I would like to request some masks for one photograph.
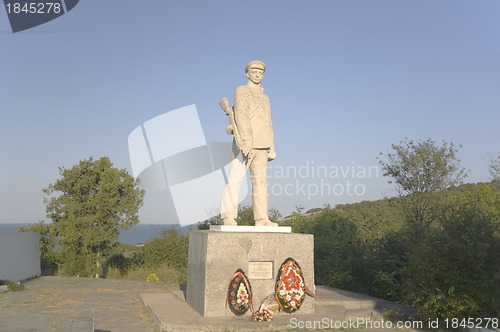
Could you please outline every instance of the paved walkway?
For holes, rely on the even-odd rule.
[[[409,309],[390,302],[346,291],[321,286],[317,288],[316,311],[311,315],[294,315],[277,314],[272,322],[253,322],[248,316],[236,317],[232,315],[222,318],[203,318],[186,303],[178,285],[120,280],[79,278],[41,277],[24,283],[25,287],[23,291],[0,293],[0,332],[34,331],[81,332],[131,331],[139,332],[178,331],[304,331],[308,324],[316,324],[323,329],[329,324],[344,324],[360,318],[367,319],[381,318],[382,312],[388,309],[405,310]],[[363,331],[382,331],[388,329],[359,329]],[[354,331],[350,325],[342,331]],[[398,331],[412,331],[412,329],[402,329]]]
[[[158,326],[149,315],[140,297],[141,293],[164,293],[179,289],[178,285],[169,286],[165,284],[157,283],[103,279],[77,278],[41,277],[23,283],[25,287],[23,291],[0,293],[0,332],[36,331],[87,332],[124,331],[151,332],[160,330]]]

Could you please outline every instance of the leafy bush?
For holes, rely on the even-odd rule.
[[[166,265],[162,265],[153,269],[142,266],[131,266],[129,270],[127,270],[126,274],[121,274],[119,270],[113,267],[109,268],[107,274],[107,278],[111,279],[134,280],[142,281],[147,280],[148,276],[153,273],[157,276],[160,282],[167,283],[186,284],[187,278],[187,270],[185,269],[174,268]]]
[[[8,290],[11,291],[19,291],[23,289],[24,289],[24,284],[23,286],[20,282],[16,282],[7,280],[0,280],[0,286],[7,286]]]
[[[108,277],[109,273],[109,268],[113,268],[119,271],[120,275],[122,276],[126,275],[130,268],[135,265],[142,265],[140,264],[134,264],[133,260],[125,257],[123,253],[116,253],[111,256],[111,258],[110,256],[106,262],[106,266],[108,270],[106,274]]]
[[[419,311],[420,318],[432,319],[439,318],[442,323],[445,318],[451,319],[456,318],[461,319],[471,317],[478,317],[477,314],[480,310],[477,302],[470,296],[466,294],[456,294],[456,290],[454,287],[450,287],[446,292],[436,288],[432,293],[427,293],[423,302],[424,302]]]
[[[316,283],[337,287],[341,287],[359,290],[361,286],[360,281],[364,279],[360,277],[364,274],[363,267],[363,256],[364,248],[357,236],[357,229],[355,225],[347,219],[338,215],[336,211],[331,209],[327,209],[320,213],[317,217],[312,220],[303,220],[294,224],[294,231],[302,233],[310,233],[314,235],[314,247],[315,269]]]
[[[405,226],[402,213],[396,209],[400,198],[338,206],[334,209],[328,209],[310,219],[297,214],[291,223],[294,231],[315,234],[315,275],[317,284],[323,284],[365,293],[416,307],[421,319],[481,317],[496,317],[500,316],[500,250],[500,191],[494,182],[490,184],[469,184],[443,191],[441,201],[436,207],[434,218],[425,232],[415,241],[414,229]]]
[[[386,236],[373,242],[371,246],[367,249],[367,266],[370,270],[371,288],[369,292],[373,295],[394,301],[401,301],[404,293],[404,288],[402,284],[405,278],[403,267],[407,265],[409,251],[408,242],[403,231],[387,232]]]
[[[255,223],[252,206],[239,206],[238,211],[238,216],[236,220],[237,224],[240,225],[255,226]],[[206,230],[210,229],[210,225],[222,225],[223,221],[220,213],[214,215],[205,221],[199,222],[197,226],[198,230]],[[276,209],[272,208],[268,211],[268,216],[271,221],[275,222],[281,220],[282,216],[280,212]]]
[[[448,207],[439,221],[440,228],[434,230],[420,246],[414,250],[405,269],[406,280],[404,285],[407,291],[406,300],[420,309],[420,313],[423,318],[441,318],[495,317],[500,315],[500,306],[498,302],[500,295],[500,239],[495,235],[499,229],[498,221],[475,201],[471,201],[469,196],[461,205]]]
[[[122,247],[116,250],[106,263],[107,269],[106,277],[113,279],[140,280],[146,280],[154,274],[160,281],[170,283],[186,283],[187,277],[188,237],[180,235],[176,229],[172,228],[168,229],[161,229],[156,237],[149,242],[145,243],[143,247],[139,248]],[[128,252],[124,253],[125,249]]]
[[[187,268],[188,250],[188,237],[180,235],[177,230],[173,229],[166,230],[161,236],[154,239],[144,245],[143,258],[145,267],[156,267],[164,265],[176,268],[184,269]]]

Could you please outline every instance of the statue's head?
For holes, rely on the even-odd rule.
[[[265,64],[262,61],[256,60],[249,62],[245,68],[246,75],[249,80],[253,83],[258,85],[262,81],[266,68]]]

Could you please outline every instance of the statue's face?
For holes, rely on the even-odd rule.
[[[256,68],[250,68],[246,74],[248,78],[252,83],[256,84],[260,84],[260,83],[262,80],[264,75],[264,71],[262,69]]]

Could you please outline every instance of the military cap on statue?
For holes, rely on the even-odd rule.
[[[252,60],[254,61],[249,62],[245,68],[245,72],[247,73],[248,72],[250,68],[255,68],[262,69],[265,73],[266,69],[266,65],[261,61],[257,60]]]

